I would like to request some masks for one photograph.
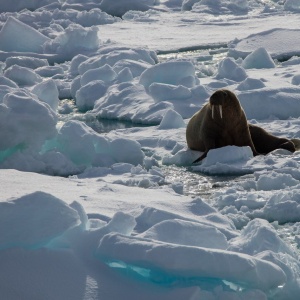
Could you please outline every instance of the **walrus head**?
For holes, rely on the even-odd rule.
[[[218,113],[220,118],[223,119],[223,112],[226,107],[231,106],[236,106],[236,105],[240,106],[239,102],[235,95],[235,94],[228,90],[224,89],[219,89],[221,90],[218,90],[212,94],[209,100],[210,105],[212,114],[211,115],[212,119],[215,119],[217,113]]]

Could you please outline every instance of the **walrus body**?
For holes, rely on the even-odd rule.
[[[279,148],[283,148],[288,150],[294,152],[295,148],[293,144],[290,140],[275,137],[259,127],[248,123],[244,112],[235,94],[229,90],[221,89],[213,93],[207,104],[203,106],[201,110],[194,114],[187,125],[186,136],[187,144],[190,149],[204,152],[202,156],[194,162],[197,162],[205,158],[210,149],[218,148],[230,145],[241,146],[248,146],[252,149],[253,155],[265,154]]]
[[[289,140],[285,138],[280,138],[273,135],[269,133],[262,128],[258,126],[252,124],[248,124],[249,128],[249,129],[253,143],[258,153],[262,154],[266,154],[277,149],[285,149],[290,151],[291,152],[295,152],[296,148],[293,142],[294,141]]]

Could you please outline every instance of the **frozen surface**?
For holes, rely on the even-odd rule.
[[[188,299],[293,300],[299,297],[300,193],[300,130],[299,20],[299,1],[228,1],[185,0],[51,1],[1,1],[0,10],[0,176],[1,183],[0,216],[0,289],[2,299],[95,299],[149,299],[176,300]],[[214,90],[225,87],[236,93],[249,121],[280,137],[292,139],[297,149],[294,153],[279,148],[266,155],[253,156],[250,148],[231,146],[211,150],[200,164],[192,164],[202,153],[187,149],[185,137],[186,125],[190,117],[204,105]]]

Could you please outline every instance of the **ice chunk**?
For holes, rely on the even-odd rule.
[[[211,206],[205,201],[203,200],[199,197],[193,199],[190,204],[190,209],[192,213],[198,216],[203,216],[215,213],[217,212],[216,209]]]
[[[42,173],[57,176],[67,176],[77,174],[83,171],[81,169],[73,164],[69,158],[68,158],[60,152],[56,150],[52,150],[42,154],[41,156],[41,160],[44,164],[44,169],[40,172]],[[33,166],[30,164],[28,171],[34,171],[34,169],[29,169]],[[20,166],[20,161],[19,163],[15,162]],[[28,160],[25,157],[25,161]],[[18,169],[18,167],[15,168]]]
[[[299,281],[300,267],[299,259],[294,257],[287,254],[279,253],[275,253],[271,251],[266,251],[259,253],[256,257],[273,263],[279,266],[285,273],[287,277],[287,281],[285,285],[279,290],[275,297],[278,299],[297,299],[299,295],[300,283]]]
[[[181,85],[178,86],[174,85],[158,83],[152,83],[149,87],[149,92],[152,97],[157,101],[164,101],[183,100],[191,97],[192,95],[191,91],[186,87]]]
[[[280,224],[283,224],[291,222],[300,222],[300,209],[299,202],[300,204],[298,189],[287,188],[287,189],[278,192],[273,194],[267,202],[265,206],[261,210],[265,219],[269,220],[271,222],[276,221]]]
[[[142,238],[153,239],[160,241],[176,244],[182,245],[204,247],[204,248],[225,249],[228,247],[227,240],[224,234],[220,232],[216,227],[210,226],[194,222],[187,221],[175,219],[173,220],[168,220],[160,222],[138,236]]]
[[[195,12],[199,12],[203,13],[204,12],[212,14],[226,14],[231,13],[240,15],[241,14],[246,14],[248,11],[248,1],[246,0],[222,0],[224,1],[219,0],[211,2],[210,0],[203,0],[195,3],[192,7],[192,11]]]
[[[54,39],[46,42],[44,46],[44,51],[48,53],[55,53],[60,55],[60,60],[71,60],[75,55],[87,52],[94,51],[99,48],[99,40],[97,34],[99,29],[95,26],[85,28],[77,24],[70,24],[65,30],[64,32],[59,35]]]
[[[140,76],[143,71],[144,71],[152,65],[148,63],[141,61],[137,61],[130,59],[120,59],[119,61],[114,64],[113,68],[116,73],[118,73],[125,68],[129,68],[134,78]]]
[[[14,51],[25,52],[43,53],[43,47],[42,49],[43,44],[50,41],[50,39],[42,34],[38,31],[33,28],[10,16],[2,28],[0,32],[0,50],[8,52]]]
[[[288,11],[296,12],[300,12],[300,5],[299,1],[295,0],[286,0],[284,4],[284,9]]]
[[[59,96],[58,90],[54,80],[50,79],[37,84],[32,90],[32,92],[36,95],[37,95],[40,100],[46,103],[55,111],[57,111],[59,100],[58,96]]]
[[[205,225],[215,227],[227,237],[227,240],[237,236],[236,232],[235,232],[233,223],[226,217],[222,220],[220,220],[219,216],[210,211],[206,209],[207,216],[196,216],[192,218],[185,217],[178,214],[173,213],[149,207],[145,207],[142,212],[136,219],[137,225],[135,229],[138,232],[142,232],[148,229],[156,224],[164,221],[169,220],[177,219],[186,221],[195,222]],[[214,221],[214,216],[217,218]]]
[[[183,0],[181,9],[183,10],[181,11],[188,11],[192,10],[193,5],[198,2],[200,2],[200,0]]]
[[[88,83],[77,90],[76,95],[75,93],[76,104],[79,110],[81,111],[85,111],[93,109],[94,107],[95,102],[103,96],[106,92],[107,88],[104,82],[100,80],[95,80]],[[76,86],[76,82],[78,84],[80,83],[76,81],[73,81],[72,86],[72,90],[77,87]]]
[[[77,211],[78,214],[80,218],[81,223],[80,225],[83,229],[87,229],[88,219],[88,217],[83,207],[79,202],[75,201],[73,201],[70,205],[70,207]]]
[[[44,245],[67,230],[79,224],[80,220],[77,211],[73,209],[61,200],[49,194],[41,192],[36,192],[11,201],[3,202],[0,203],[0,249],[15,247],[38,248]]]
[[[27,68],[34,69],[42,67],[49,66],[49,64],[47,60],[33,57],[21,56],[11,56],[13,57],[8,57],[5,62],[6,68],[8,68],[14,65],[16,65]]]
[[[244,91],[244,90],[248,90],[264,88],[265,86],[265,85],[261,80],[252,78],[246,78],[245,80],[240,83],[237,87],[237,90]]]
[[[286,253],[293,256],[295,255],[291,247],[286,244],[278,235],[275,230],[273,226],[268,223],[268,221],[261,219],[257,218],[249,222],[242,230],[240,236],[236,238],[229,241],[230,246],[229,246],[228,250],[232,251],[236,251],[244,253],[251,255],[257,254],[261,252],[269,250],[275,253]]]
[[[79,54],[75,56],[74,56],[71,61],[70,69],[70,73],[74,76],[79,75],[79,73],[78,68],[81,63],[88,59],[88,57],[84,55],[80,54]]]
[[[135,123],[152,124],[159,124],[163,117],[167,109],[175,108],[171,103],[165,102],[154,103],[153,98],[146,93],[144,86],[131,82],[126,82],[114,85],[109,87],[105,95],[95,103],[94,111],[98,117],[112,119],[117,119],[127,121],[131,121]]]
[[[219,163],[229,163],[244,160],[248,160],[253,157],[253,154],[251,148],[249,147],[226,146],[221,148],[212,149],[208,152],[207,157],[206,157],[201,165],[202,167],[206,167]]]
[[[25,67],[21,67],[17,65],[13,65],[4,72],[4,76],[12,80],[20,86],[31,86],[41,82],[42,78],[31,69]]]
[[[141,145],[136,141],[122,138],[117,138],[110,143],[110,149],[112,157],[118,162],[122,162],[129,163],[134,165],[143,164],[144,154],[141,149]]]
[[[295,74],[292,78],[291,83],[294,85],[300,85],[300,74]]]
[[[154,65],[158,60],[155,52],[145,49],[118,49],[116,46],[111,48],[102,50],[105,52],[100,55],[94,56],[81,63],[78,68],[79,74],[83,75],[86,71],[102,67],[107,64],[113,67],[118,63],[124,60],[136,61],[136,63],[140,62],[146,64]]]
[[[133,232],[132,231],[136,225],[136,222],[133,216],[126,214],[122,212],[116,212],[110,222],[107,224],[106,228],[108,231],[109,232],[117,232],[125,235],[129,235]]]
[[[86,165],[90,165],[93,160],[96,153],[95,147],[94,145],[98,137],[96,133],[84,123],[79,121],[69,121],[64,124],[59,131],[57,140],[61,151],[75,163],[79,165],[82,164]]]
[[[247,162],[254,157],[251,148],[249,147],[226,146],[220,148],[212,149],[208,152],[207,157],[203,160],[201,164],[193,167],[193,171],[199,171],[207,174],[216,175],[226,174],[228,175],[236,175],[236,174],[240,175],[254,172],[252,165]]]
[[[158,125],[158,129],[167,129],[182,128],[186,127],[186,125],[183,119],[180,114],[173,110],[168,110],[164,116],[159,126]]]
[[[44,67],[40,67],[36,69],[35,70],[36,74],[37,74],[43,77],[52,77],[56,76],[57,77],[64,74],[64,70],[63,67],[59,66],[42,66]]]
[[[260,289],[264,291],[269,291],[278,287],[286,282],[286,276],[280,267],[272,263],[243,254],[222,250],[216,250],[197,247],[183,246],[137,238],[124,236],[112,233],[104,236],[100,242],[96,255],[99,259],[103,259],[107,262],[120,261],[128,265],[144,268],[145,272],[144,276],[149,280],[163,281],[176,277],[184,278],[185,281],[197,278],[211,278],[222,279],[243,286]]]
[[[248,119],[252,119],[261,120],[271,118],[277,118],[283,120],[292,117],[299,118],[299,111],[298,106],[300,98],[300,88],[295,86],[290,87],[282,88],[265,88],[257,90],[245,91],[240,92],[238,97]],[[259,105],[260,109],[256,109]]]
[[[13,2],[7,1],[1,2],[0,12],[19,12],[24,9],[30,10],[34,10],[41,7],[45,6],[51,3],[57,3],[58,5],[58,1],[56,0],[14,0]]]
[[[228,57],[227,57],[219,63],[218,67],[218,71],[216,77],[217,79],[221,79],[224,78],[240,82],[246,79],[247,75],[244,69],[235,62],[232,58]]]
[[[186,87],[195,87],[197,80],[195,76],[195,70],[194,66],[191,62],[185,61],[168,61],[170,62],[161,63],[151,67],[147,69],[141,74],[139,82],[141,84],[148,90],[148,89],[152,83],[159,83],[175,85],[182,85]]]
[[[17,88],[18,86],[14,81],[10,80],[10,79],[3,76],[0,76],[0,85],[2,86],[6,86],[14,88]],[[0,102],[2,102],[1,100]]]
[[[285,189],[285,188],[294,186],[300,183],[299,182],[299,181],[295,179],[289,174],[279,174],[275,172],[272,172],[268,174],[264,174],[260,175],[257,181],[257,189],[260,190],[266,190],[264,191],[272,190],[276,190]]]
[[[286,61],[282,62],[281,65],[283,66],[287,66],[296,65],[300,64],[300,58],[296,56],[292,56],[291,58]]]
[[[242,67],[246,69],[256,69],[271,68],[275,68],[275,64],[272,58],[265,48],[264,47],[260,47],[254,51],[245,58],[242,63]]]
[[[74,78],[70,86],[70,93],[73,99],[77,98],[76,97],[76,92],[81,88],[81,84],[80,82],[81,76],[78,76]]]
[[[55,81],[59,94],[59,99],[65,100],[68,99],[72,99],[71,92],[71,83],[68,81],[61,80],[55,76],[53,78]],[[60,77],[59,75],[58,77]]]
[[[83,74],[80,80],[81,84],[81,85],[85,85],[92,81],[98,81],[100,80],[104,82],[108,83],[114,80],[117,76],[116,72],[107,64],[103,65],[105,66],[95,69],[93,69],[89,70]]]
[[[117,76],[117,80],[115,80],[119,83],[128,82],[133,80],[133,76],[129,68],[127,67],[123,69],[119,72]]]
[[[0,115],[1,113],[0,124],[1,129],[0,134],[0,151],[6,150],[11,148],[11,151],[14,147],[25,148],[31,148],[40,147],[45,140],[53,138],[57,134],[56,127],[57,117],[52,109],[47,105],[38,100],[34,95],[24,90],[15,90],[5,95],[3,99],[3,103],[0,107]]]

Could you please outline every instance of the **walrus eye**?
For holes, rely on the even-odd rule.
[[[227,97],[228,93],[227,95],[227,92],[223,91],[223,96],[226,97]]]

